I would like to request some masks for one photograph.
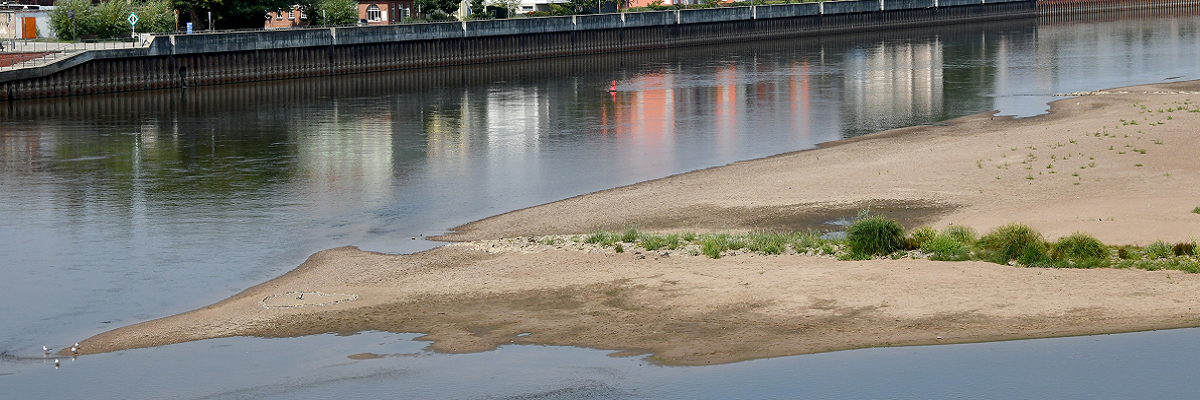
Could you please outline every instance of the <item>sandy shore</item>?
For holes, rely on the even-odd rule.
[[[495,247],[476,241],[410,255],[386,255],[342,248],[320,252],[291,272],[208,307],[103,333],[82,342],[85,354],[241,335],[273,337],[368,330],[426,333],[433,349],[449,352],[483,351],[508,342],[583,346],[651,356],[662,363],[701,364],[865,347],[971,342],[1200,326],[1200,275],[1158,271],[1019,268],[979,262],[948,263],[923,260],[838,261],[824,257],[743,255],[713,260],[681,254],[638,254],[533,244]],[[1011,221],[1029,224],[1052,238],[1083,230],[1110,244],[1145,244],[1156,240],[1181,241],[1200,236],[1200,178],[1200,146],[1194,146],[1200,113],[1200,82],[1115,89],[1053,103],[1051,114],[1019,120],[979,115],[953,120],[949,126],[914,127],[832,143],[815,149],[708,169],[586,195],[493,217],[459,227],[444,240],[469,241],[551,234],[575,234],[634,225],[644,230],[694,230],[805,229],[864,207],[900,219],[906,226],[964,224],[983,232]]]

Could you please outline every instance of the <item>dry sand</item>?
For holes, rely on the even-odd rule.
[[[718,259],[654,253],[636,254],[539,245],[490,247],[489,242],[474,242],[408,255],[387,255],[342,248],[319,252],[295,270],[206,308],[105,332],[82,342],[85,354],[241,335],[272,337],[368,330],[426,333],[433,349],[448,352],[484,351],[511,342],[608,348],[625,355],[648,354],[663,364],[703,364],[863,347],[972,342],[1200,326],[1200,275],[1159,271],[1020,268],[986,263],[915,260],[837,261],[826,257],[743,255]],[[953,120],[949,126],[912,127],[828,144],[817,149],[732,164],[604,191],[505,214],[464,225],[443,240],[468,241],[536,235],[571,234],[635,225],[644,230],[697,230],[804,229],[866,206],[899,219],[907,226],[961,224],[983,231],[1012,221],[1031,225],[1052,238],[1083,230],[1110,244],[1145,244],[1156,240],[1181,241],[1200,236],[1200,173],[1200,146],[1195,145],[1200,116],[1200,83],[1186,82],[1106,91],[1054,103],[1050,114],[1018,120],[978,115]]]

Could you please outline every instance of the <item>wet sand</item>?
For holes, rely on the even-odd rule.
[[[838,261],[824,257],[742,255],[717,259],[655,252],[640,254],[535,245],[496,247],[467,243],[409,255],[383,255],[345,247],[317,253],[295,270],[206,308],[109,331],[83,341],[83,354],[239,335],[274,337],[369,330],[426,333],[433,349],[448,352],[484,351],[508,343],[568,345],[614,350],[622,355],[646,354],[661,363],[694,365],[864,347],[973,342],[1200,326],[1200,275],[1159,271],[1020,268],[986,263],[915,260]],[[1175,242],[1200,238],[1200,175],[1200,147],[1194,145],[1200,112],[1200,82],[1113,89],[1053,103],[1050,114],[1017,120],[983,114],[958,119],[945,126],[913,127],[831,143],[814,149],[682,174],[507,213],[458,227],[442,240],[469,241],[537,235],[586,233],[597,229],[692,230],[805,229],[865,207],[900,219],[906,226],[963,224],[982,232],[1010,222],[1026,223],[1053,238],[1084,230],[1110,244],[1146,244],[1159,239]]]

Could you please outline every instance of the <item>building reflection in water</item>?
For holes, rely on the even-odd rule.
[[[848,129],[858,132],[873,132],[891,128],[908,121],[929,120],[942,113],[943,74],[942,45],[938,38],[923,42],[881,42],[869,47],[865,46],[849,53],[846,58],[843,69],[844,90],[842,109],[846,111],[845,121]]]

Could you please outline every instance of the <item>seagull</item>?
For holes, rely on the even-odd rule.
[[[70,351],[71,350],[73,354],[78,354],[78,348],[76,347],[71,347]]]
[[[57,370],[60,366],[59,361],[57,358],[55,361],[55,367]]]
[[[51,350],[52,349],[46,346],[42,346],[44,352],[48,354]]]

